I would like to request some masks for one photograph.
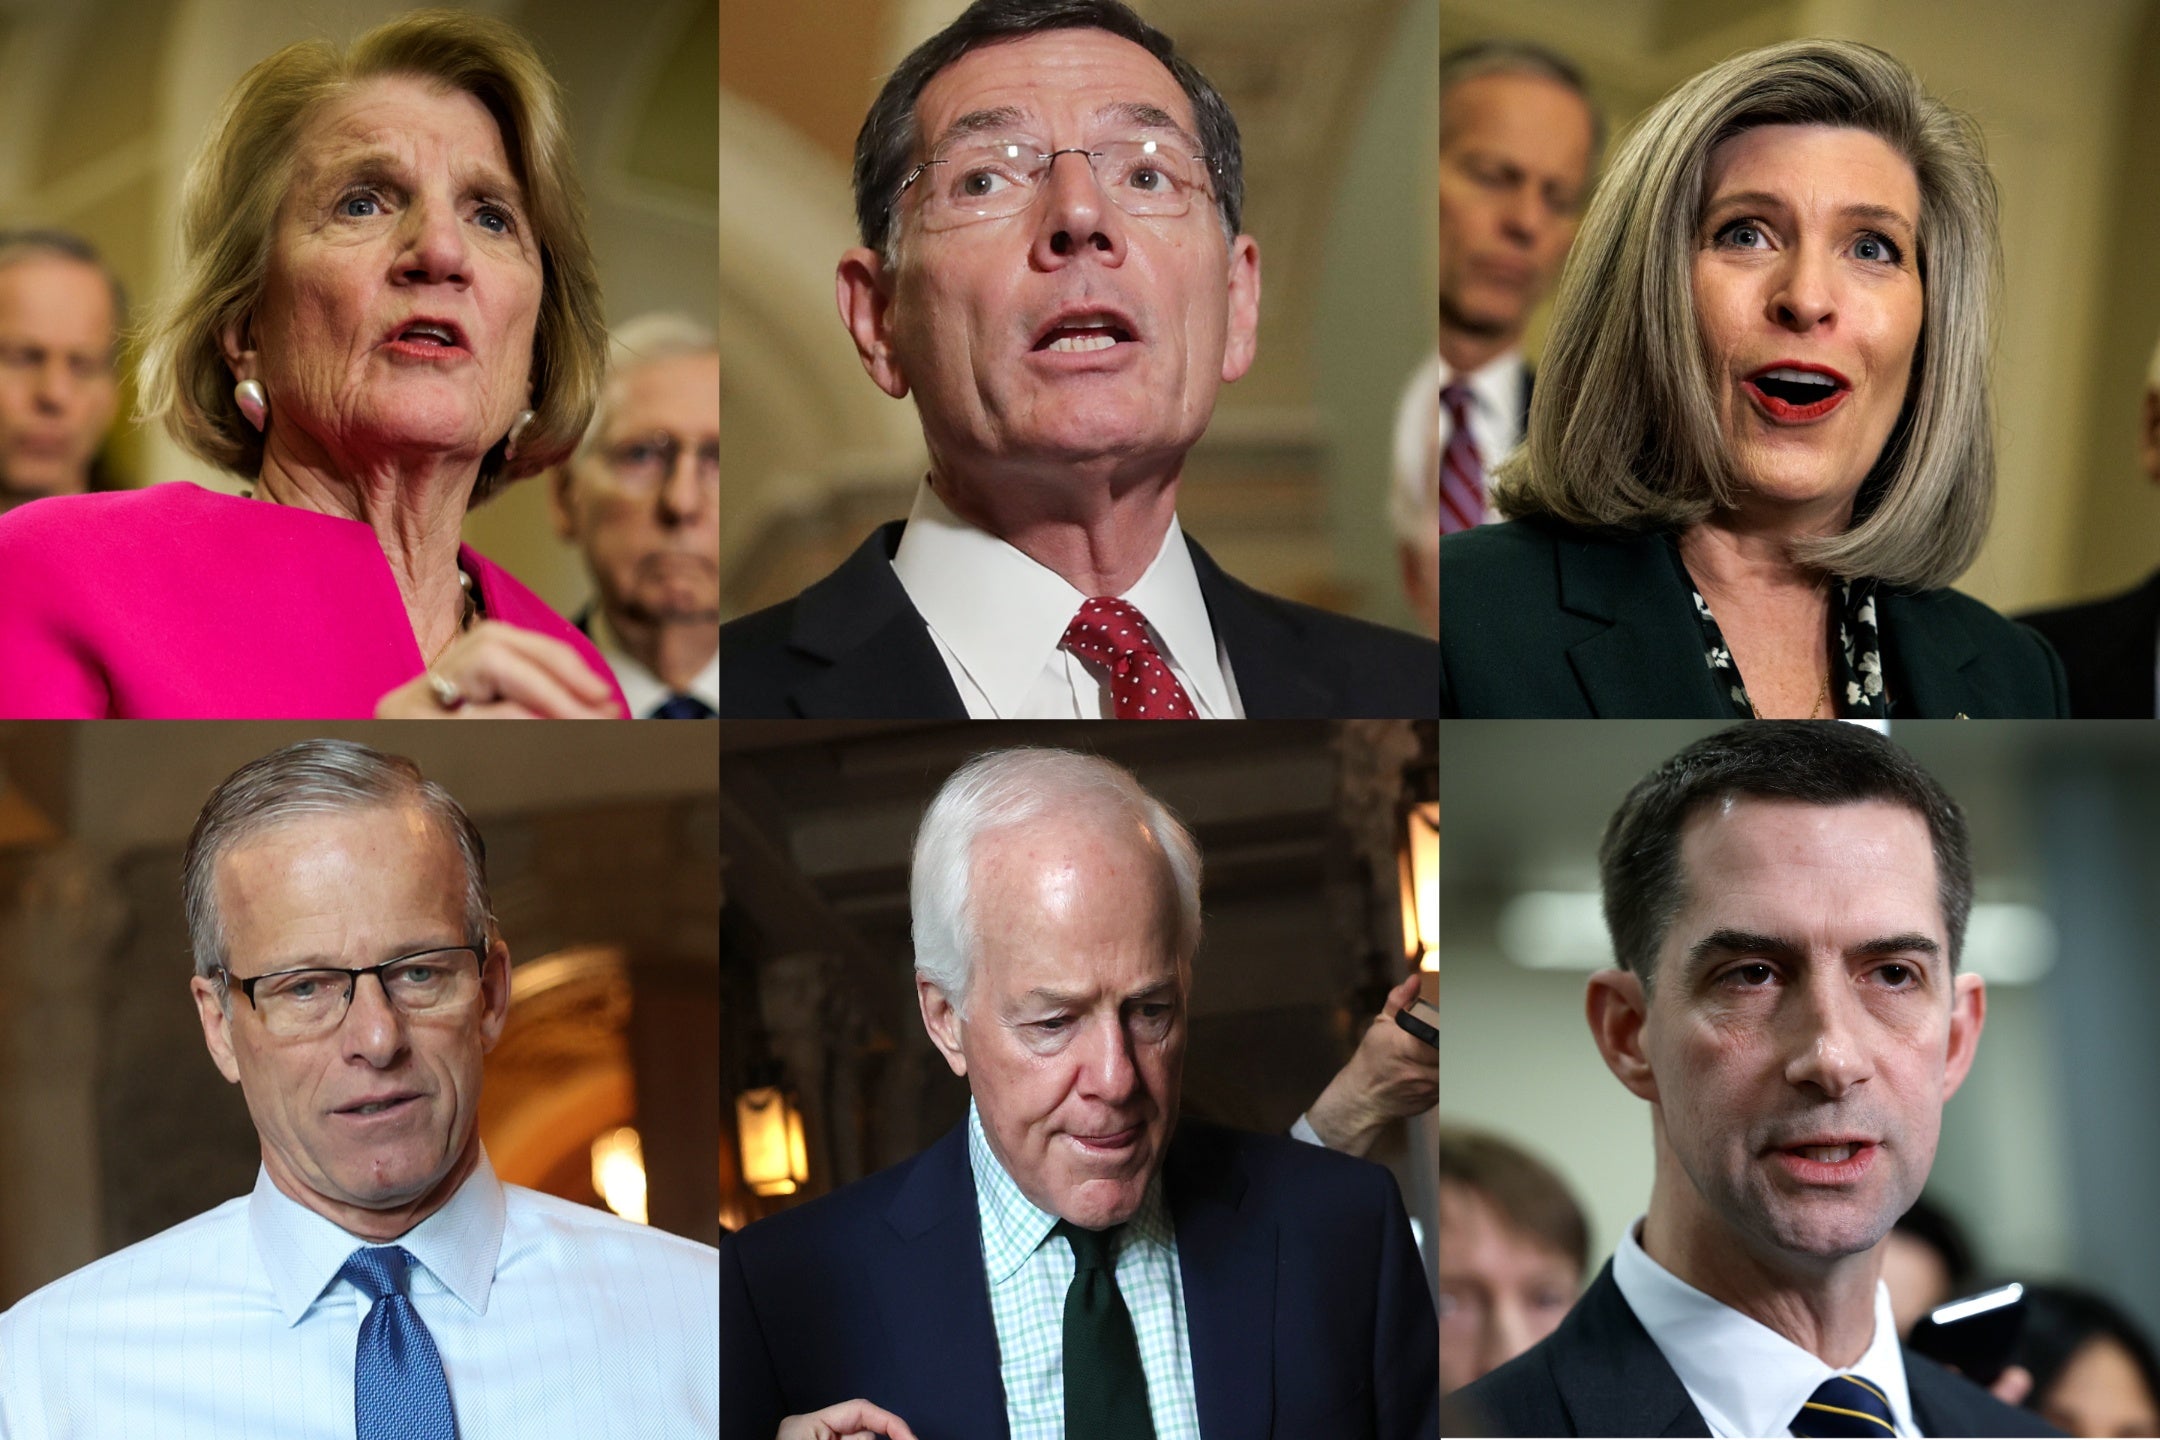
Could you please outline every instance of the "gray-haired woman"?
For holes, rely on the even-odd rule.
[[[1998,262],[1995,192],[1972,121],[1927,96],[1900,61],[1858,43],[1810,39],[1731,58],[1677,88],[1637,125],[1594,197],[1563,278],[1522,451],[1500,472],[1494,502],[1511,520],[1442,541],[1442,714],[1473,716],[2047,716],[2067,714],[2062,666],[2044,640],[1946,586],[1972,563],[1986,532],[1995,475],[1987,369]]]

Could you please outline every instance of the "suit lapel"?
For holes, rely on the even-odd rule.
[[[1314,679],[1305,635],[1280,615],[1257,606],[1245,586],[1226,575],[1190,535],[1185,537],[1215,637],[1229,660],[1239,700],[1247,718],[1261,719],[1336,714],[1339,710],[1334,693]]]
[[[1609,1261],[1553,1337],[1552,1374],[1578,1435],[1708,1436],[1709,1430],[1679,1379],[1620,1293]]]
[[[1704,659],[1701,631],[1692,613],[1691,602],[1658,536],[1596,537],[1587,541],[1564,534],[1555,539],[1561,609],[1605,627],[1567,647],[1568,658],[1596,718],[1636,717],[1721,716],[1731,713]]]
[[[1888,664],[1895,666],[1904,693],[1892,693],[1892,704],[1899,713],[1947,718],[1994,709],[1964,671],[1980,657],[1971,633],[1955,621],[1954,612],[1932,606],[1928,598],[1887,590],[1879,592],[1877,601]]]
[[[1200,1428],[1204,1435],[1266,1436],[1272,1432],[1277,1227],[1240,1209],[1247,1183],[1241,1170],[1193,1162],[1191,1146],[1174,1143],[1165,1165],[1165,1192],[1175,1230]]]
[[[907,1419],[922,1440],[968,1440],[1009,1435],[997,1340],[982,1259],[979,1221],[963,1122],[928,1151],[886,1209],[884,1217],[898,1241],[879,1256],[880,1274],[866,1279],[863,1291],[878,1302],[892,1362],[887,1372],[913,1389],[882,1404]]]
[[[797,686],[789,696],[802,716],[813,718],[967,718],[967,711],[924,623],[889,565],[905,522],[892,522],[876,530],[835,572],[804,591],[797,601],[790,644],[826,662],[827,668]]]

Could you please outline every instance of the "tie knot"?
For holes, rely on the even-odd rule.
[[[1795,1436],[1879,1437],[1896,1435],[1894,1417],[1886,1396],[1879,1386],[1859,1376],[1840,1373],[1821,1383],[1789,1426]]]
[[[404,1295],[407,1290],[410,1255],[401,1246],[373,1247],[358,1248],[349,1256],[340,1273],[368,1296],[371,1302],[379,1302],[390,1294]]]
[[[1468,412],[1475,396],[1468,384],[1458,381],[1443,387],[1440,392],[1441,400],[1448,410],[1453,424],[1458,427],[1465,426]]]
[[[1114,1258],[1124,1226],[1118,1225],[1097,1231],[1080,1227],[1069,1221],[1060,1220],[1053,1232],[1064,1236],[1072,1247],[1078,1271],[1099,1270],[1108,1273],[1114,1271]]]
[[[1097,658],[1158,654],[1147,632],[1145,616],[1131,603],[1114,597],[1096,597],[1086,600],[1068,626],[1063,642],[1066,647]]]

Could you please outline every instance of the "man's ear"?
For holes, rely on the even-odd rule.
[[[1657,1083],[1643,1044],[1643,1033],[1649,1017],[1649,1001],[1640,977],[1628,970],[1605,969],[1589,977],[1585,1011],[1596,1044],[1609,1069],[1632,1094],[1655,1105],[1659,1099]]]
[[[967,1073],[967,1061],[961,1045],[962,1020],[960,1014],[940,987],[928,979],[918,974],[916,978],[919,1005],[925,1029],[955,1075],[965,1077]]]
[[[897,399],[906,397],[910,387],[891,343],[892,276],[875,250],[856,246],[843,254],[836,273],[836,299],[841,319],[853,339],[866,372],[890,396]]]
[[[1235,383],[1249,370],[1256,356],[1261,288],[1261,262],[1257,242],[1250,235],[1240,235],[1231,243],[1228,284],[1228,320],[1221,378],[1224,383]]]
[[[1962,1084],[1974,1060],[1986,1013],[1986,991],[1983,979],[1978,975],[1967,973],[1955,977],[1942,1101],[1946,1104]]]
[[[190,989],[195,1001],[207,1048],[221,1075],[230,1083],[239,1083],[240,1072],[230,1039],[230,1016],[225,1003],[230,997],[215,981],[198,975],[190,980]]]
[[[511,958],[506,943],[498,936],[493,936],[481,966],[482,1000],[480,1027],[483,1054],[491,1052],[499,1041],[506,1026],[511,1000]]]

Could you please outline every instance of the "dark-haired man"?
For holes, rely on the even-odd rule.
[[[1969,1072],[1985,1018],[1985,984],[1957,967],[1974,888],[1963,814],[1932,777],[1881,734],[1855,725],[1778,722],[1736,726],[1690,745],[1637,784],[1608,824],[1599,856],[1604,905],[1618,966],[1590,978],[1586,1007],[1594,1041],[1614,1076],[1650,1105],[1656,1169],[1647,1212],[1554,1335],[1456,1396],[1499,1433],[1533,1435],[2025,1435],[2053,1433],[2038,1421],[1900,1345],[1881,1271],[1883,1238],[1920,1192],[1934,1158],[1943,1106]]]
[[[980,0],[896,68],[860,130],[854,170],[861,246],[842,257],[835,286],[842,316],[870,378],[895,399],[914,394],[931,460],[907,522],[885,525],[833,573],[793,600],[729,624],[720,635],[723,715],[1130,719],[1435,715],[1438,647],[1420,638],[1266,596],[1233,580],[1180,531],[1175,510],[1185,457],[1207,427],[1220,386],[1240,379],[1254,360],[1260,300],[1259,246],[1241,230],[1242,159],[1236,123],[1222,97],[1164,36],[1116,0]]]
[[[125,320],[125,295],[117,277],[88,242],[62,230],[0,231],[0,512],[41,496],[80,493],[91,488],[91,466],[119,404],[116,362],[119,332]]]

